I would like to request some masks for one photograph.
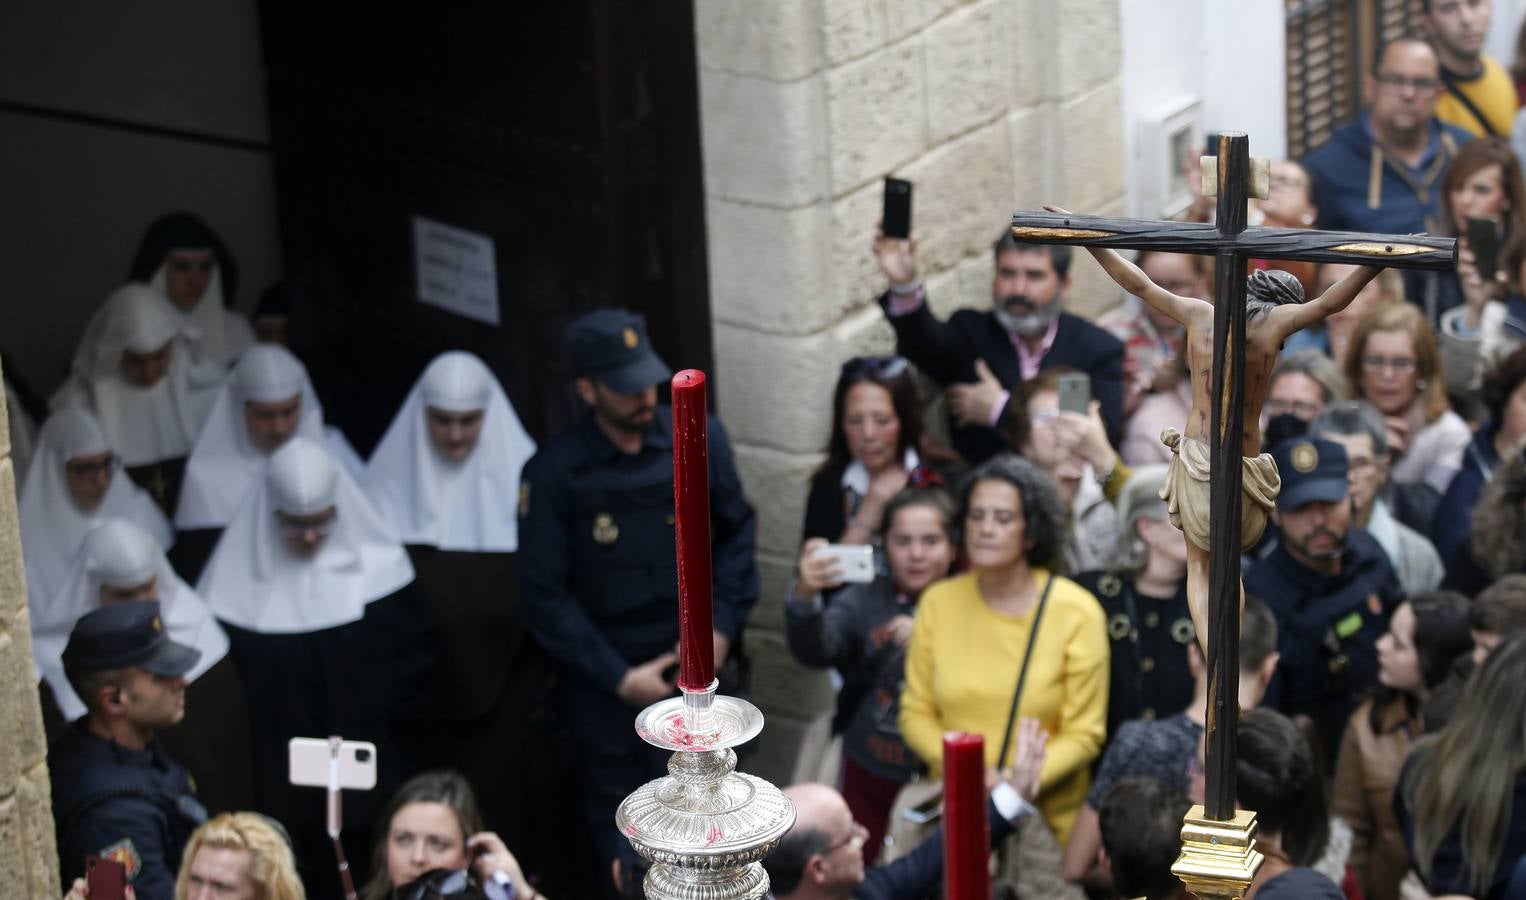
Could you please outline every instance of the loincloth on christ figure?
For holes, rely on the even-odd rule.
[[[1161,442],[1172,450],[1172,458],[1158,497],[1166,502],[1170,522],[1181,530],[1192,543],[1204,551],[1209,550],[1210,516],[1210,449],[1208,443],[1180,434],[1175,428],[1167,427],[1161,434]],[[1241,529],[1241,550],[1248,549],[1260,539],[1280,489],[1280,476],[1271,454],[1261,453],[1257,457],[1243,457]]]

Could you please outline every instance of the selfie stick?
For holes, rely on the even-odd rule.
[[[346,857],[340,839],[342,817],[341,808],[340,763],[340,751],[343,740],[339,735],[328,737],[330,753],[329,768],[329,777],[327,789],[327,832],[331,839],[337,860],[340,880],[345,900],[357,900],[357,896]]]

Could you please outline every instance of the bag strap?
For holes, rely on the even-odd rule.
[[[1051,572],[1047,579],[1037,607],[1011,703],[1000,752],[997,758],[998,769],[1005,764],[1012,740],[1012,735],[1030,661],[1047,601],[1055,577]]]
[[[1465,107],[1490,137],[1498,137],[1499,135],[1489,121],[1475,103],[1463,92],[1452,74],[1442,68],[1442,77],[1447,91]]]

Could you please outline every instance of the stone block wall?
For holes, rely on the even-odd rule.
[[[4,396],[0,394],[0,885],[5,896],[32,897],[61,896],[44,737],[30,645],[30,632],[18,519],[17,480],[10,456],[10,445]]]
[[[764,594],[748,628],[756,699],[769,718],[758,752],[744,767],[781,784],[790,780],[802,731],[833,699],[825,675],[795,666],[783,642],[782,597],[794,567],[810,474],[823,458],[829,432],[831,393],[841,363],[854,355],[893,352],[894,336],[874,301],[884,287],[870,250],[886,174],[912,179],[920,265],[935,312],[990,305],[991,246],[1014,210],[1053,202],[1080,211],[1122,215],[1124,200],[1118,0],[696,0],[695,9],[706,183],[708,244],[720,414],[729,428],[749,497],[760,512],[759,558]],[[1069,307],[1089,314],[1110,307],[1120,296],[1091,261],[1077,258]]]

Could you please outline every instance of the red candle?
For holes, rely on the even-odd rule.
[[[984,740],[980,734],[948,732],[943,737],[944,821],[944,900],[990,900],[991,884],[989,867],[990,837],[986,805]]]
[[[689,368],[677,373],[671,378],[673,423],[675,526],[676,530],[680,647],[680,671],[678,683],[681,689],[696,691],[708,689],[715,677],[712,596],[711,537],[709,503],[705,373]]]

